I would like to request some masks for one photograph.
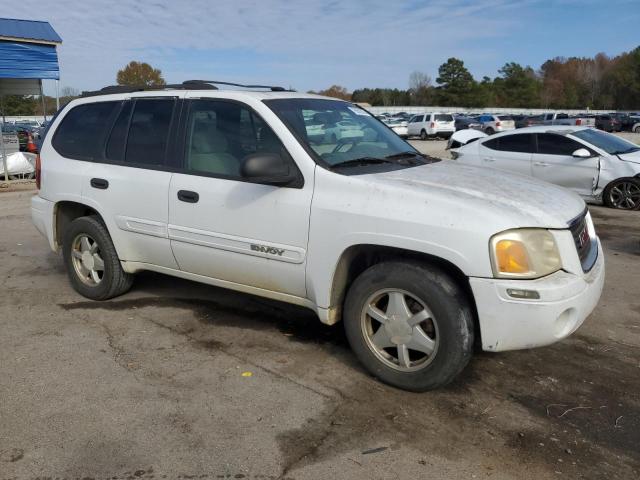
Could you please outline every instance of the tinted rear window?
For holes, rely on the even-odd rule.
[[[500,151],[524,153],[530,153],[533,151],[532,140],[532,134],[516,134],[512,135],[507,135],[491,139],[483,143],[484,146],[491,149]]]
[[[89,161],[102,158],[101,152],[104,140],[112,121],[112,118],[121,102],[100,102],[81,105],[73,108],[63,119],[56,131],[51,144],[57,152],[64,157]]]
[[[449,122],[454,121],[453,116],[449,114],[439,114],[435,115],[435,121]]]
[[[510,116],[500,115],[502,116],[497,116],[498,120],[503,121],[509,121],[514,119]]]
[[[164,164],[169,131],[175,102],[174,98],[173,99],[137,100],[131,120],[127,140],[125,158],[125,163],[145,165],[160,165]]]

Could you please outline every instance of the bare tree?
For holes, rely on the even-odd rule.
[[[427,74],[423,72],[418,71],[414,71],[410,74],[409,81],[409,85],[410,89],[417,92],[422,89],[428,88],[432,86],[432,78]]]

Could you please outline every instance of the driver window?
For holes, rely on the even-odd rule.
[[[288,156],[283,145],[273,131],[252,111],[240,104],[233,102],[213,100],[193,100],[191,106],[187,122],[187,132],[185,150],[185,167],[188,172],[207,174],[232,178],[240,178],[241,163],[247,155],[261,152],[281,154],[286,159]]]

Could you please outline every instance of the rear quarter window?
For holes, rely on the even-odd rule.
[[[55,132],[52,141],[53,148],[62,156],[73,159],[93,161],[102,158],[103,145],[114,116],[121,102],[99,102],[80,105],[72,108],[62,120]]]

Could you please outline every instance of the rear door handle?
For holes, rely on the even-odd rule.
[[[102,189],[107,189],[109,185],[109,183],[107,180],[99,178],[93,178],[90,180],[90,184],[93,188]]]
[[[545,167],[550,165],[549,163],[543,162],[534,162],[535,167],[536,166],[540,166]]]
[[[495,160],[494,158],[488,157],[484,157],[483,160],[487,162],[494,162]]]
[[[178,190],[177,196],[179,200],[188,203],[197,203],[199,200],[199,194],[196,192],[184,190],[180,190],[179,192]]]

